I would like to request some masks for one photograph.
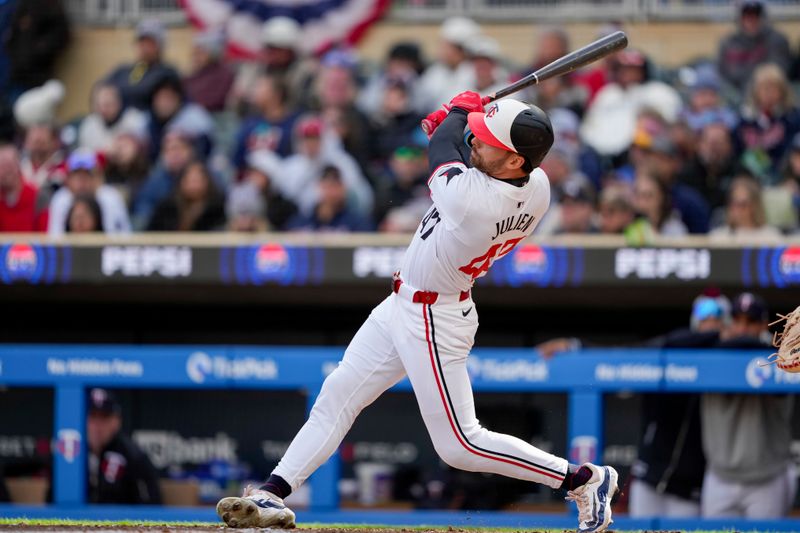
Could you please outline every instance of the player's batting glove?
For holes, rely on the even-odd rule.
[[[449,109],[440,109],[429,114],[426,118],[421,121],[421,127],[428,137],[429,139],[436,129],[446,117]]]
[[[471,91],[466,91],[457,95],[451,100],[450,105],[453,108],[459,108],[468,113],[473,112],[484,112],[484,106],[482,98],[477,92]]]

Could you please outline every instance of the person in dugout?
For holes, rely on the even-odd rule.
[[[161,504],[161,497],[158,481],[158,473],[145,453],[127,436],[121,432],[122,421],[121,407],[115,397],[107,390],[96,388],[90,390],[88,402],[87,431],[87,439],[89,455],[88,464],[88,502],[93,503],[122,504]]]

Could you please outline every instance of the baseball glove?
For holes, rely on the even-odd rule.
[[[770,362],[774,362],[779,368],[787,372],[797,373],[800,372],[800,305],[796,309],[787,315],[779,315],[779,319],[770,324],[771,326],[779,323],[785,321],[782,332],[775,332],[773,338],[773,344],[779,351],[769,356]]]

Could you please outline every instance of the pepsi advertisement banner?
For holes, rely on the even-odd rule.
[[[103,246],[57,245],[44,242],[11,241],[0,244],[0,284],[39,285],[90,283],[157,284],[192,284],[248,286],[297,286],[356,285],[377,287],[387,282],[402,265],[405,246],[301,246],[272,241],[233,246],[145,245],[113,242]],[[549,288],[573,287],[706,286],[710,285],[761,288],[788,288],[800,285],[800,246],[760,248],[633,248],[562,246],[529,243],[520,245],[496,261],[486,275],[475,280],[478,286]]]

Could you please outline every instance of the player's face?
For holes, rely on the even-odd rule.
[[[496,177],[504,172],[509,159],[513,154],[510,152],[487,144],[476,137],[471,140],[472,148],[470,158],[470,163],[476,168],[489,175]]]
[[[114,437],[121,427],[121,421],[118,415],[95,412],[90,412],[87,418],[87,443],[91,451],[98,454]]]

